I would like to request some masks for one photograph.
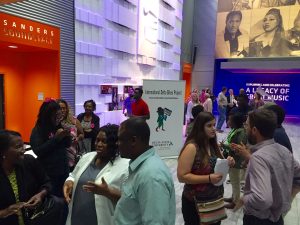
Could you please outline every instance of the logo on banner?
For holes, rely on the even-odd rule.
[[[172,111],[170,109],[166,108],[158,107],[157,110],[158,117],[157,119],[157,123],[156,132],[157,132],[161,129],[163,131],[165,131],[164,126],[164,121],[166,121],[168,116],[170,117],[172,113]]]

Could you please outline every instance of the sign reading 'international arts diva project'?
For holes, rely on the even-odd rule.
[[[173,156],[178,156],[180,150],[182,146],[183,136],[184,103],[185,87],[185,81],[152,80],[143,80],[143,92],[144,90],[143,98],[147,103],[149,107],[150,113],[150,120],[147,121],[149,125],[151,132],[150,141],[150,145],[154,146],[160,156],[168,157]]]

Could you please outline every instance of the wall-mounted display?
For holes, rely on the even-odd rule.
[[[134,87],[132,86],[124,86],[123,90],[124,88],[123,92],[124,94],[128,94],[129,92],[134,90]]]
[[[300,56],[300,6],[297,0],[238,0],[219,0],[217,18],[216,39],[215,50],[216,58],[233,58],[256,57],[279,57]]]
[[[100,85],[100,94],[112,94],[112,85]]]

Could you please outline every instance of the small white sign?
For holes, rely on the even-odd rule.
[[[38,95],[38,101],[43,101],[44,99],[44,93],[43,92],[39,92]]]

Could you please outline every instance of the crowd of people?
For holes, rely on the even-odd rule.
[[[166,165],[149,144],[150,138],[150,129],[146,121],[149,117],[148,105],[141,99],[142,90],[136,88],[131,109],[129,118],[119,125],[109,124],[100,127],[99,117],[95,114],[96,104],[93,100],[87,100],[84,104],[84,113],[74,116],[67,102],[62,99],[47,99],[42,103],[30,139],[30,145],[37,157],[25,154],[25,147],[21,136],[17,131],[0,130],[0,225],[46,225],[50,224],[65,225],[80,225],[85,224],[94,225],[155,224],[174,225],[176,214],[175,189],[171,173]],[[227,217],[224,208],[236,210],[243,205],[244,211],[243,225],[256,225],[283,224],[283,216],[290,209],[292,190],[300,176],[300,165],[293,157],[291,143],[282,125],[285,117],[284,109],[277,104],[263,104],[262,94],[257,92],[251,102],[241,88],[239,95],[235,96],[231,88],[228,93],[224,86],[216,99],[210,90],[193,91],[187,105],[187,137],[178,157],[177,175],[179,182],[184,183],[182,195],[182,214],[186,225],[219,224]],[[232,198],[224,199],[230,203],[224,205],[223,174],[213,171],[219,159],[225,160],[229,168],[229,176],[232,187]],[[224,121],[230,129],[227,137],[223,142],[218,142],[217,133],[222,131]],[[218,121],[212,113],[212,102],[217,101],[219,114]],[[240,183],[244,176],[245,181],[244,196],[240,195]],[[203,204],[208,207],[203,211]],[[140,115],[134,116],[137,111]]]

